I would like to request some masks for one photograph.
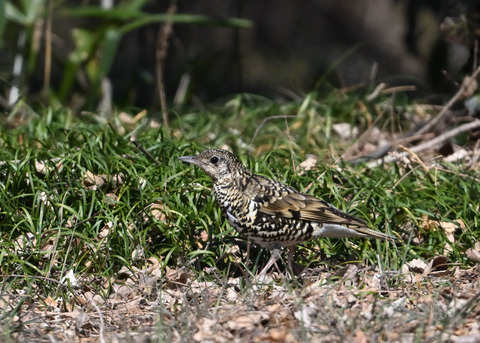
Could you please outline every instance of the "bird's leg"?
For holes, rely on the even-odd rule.
[[[295,277],[292,263],[294,254],[296,248],[297,247],[293,246],[287,249],[289,250],[288,255],[287,264],[288,270],[291,275],[292,279],[296,278]]]
[[[276,264],[276,261],[280,258],[281,254],[281,250],[279,249],[273,249],[269,260],[265,266],[261,271],[259,274],[260,277],[264,277],[267,272],[273,264]],[[277,268],[278,270],[278,265]]]

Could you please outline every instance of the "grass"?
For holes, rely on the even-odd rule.
[[[362,218],[379,231],[397,234],[405,243],[396,245],[379,241],[358,239],[344,240],[324,239],[306,243],[299,247],[294,261],[312,268],[319,267],[336,270],[350,261],[360,261],[363,267],[377,267],[380,261],[383,270],[399,271],[406,262],[419,258],[428,261],[440,254],[447,254],[450,261],[464,268],[472,267],[464,252],[480,240],[479,219],[480,184],[471,178],[478,175],[460,164],[428,163],[428,170],[416,163],[369,168],[362,164],[354,166],[342,162],[337,159],[352,142],[338,140],[332,130],[332,124],[344,121],[352,122],[362,130],[381,113],[377,108],[388,99],[379,99],[377,104],[364,102],[362,95],[348,95],[333,91],[323,96],[312,93],[293,101],[275,101],[252,95],[239,95],[223,103],[204,109],[192,108],[182,110],[171,124],[172,131],[152,128],[148,118],[134,124],[121,122],[117,116],[108,122],[95,115],[74,116],[66,109],[33,109],[24,104],[3,118],[0,136],[0,222],[1,232],[0,255],[2,284],[0,313],[5,341],[11,340],[11,330],[20,330],[28,313],[25,308],[41,305],[48,309],[51,299],[60,299],[64,312],[78,306],[78,295],[86,290],[107,299],[119,281],[119,271],[125,268],[133,272],[149,267],[152,258],[159,262],[161,270],[184,266],[203,280],[221,285],[227,293],[227,280],[254,267],[232,245],[233,229],[224,223],[211,193],[211,181],[202,171],[179,161],[178,157],[197,153],[206,147],[229,146],[254,172],[286,182],[293,187],[322,198],[343,210]],[[300,173],[299,165],[311,152],[320,158],[314,168]],[[456,223],[455,241],[448,241],[441,223]],[[132,136],[160,163],[155,164],[131,143]],[[397,127],[409,127],[399,114],[391,118]],[[73,272],[80,286],[64,281],[68,272]],[[263,120],[279,114],[296,116],[296,118]],[[184,323],[186,331],[194,332],[193,323]],[[401,279],[390,279],[392,285],[402,283]]]

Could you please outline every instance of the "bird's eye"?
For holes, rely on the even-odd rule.
[[[217,156],[215,156],[211,158],[210,161],[213,165],[214,164],[218,163],[219,159]]]

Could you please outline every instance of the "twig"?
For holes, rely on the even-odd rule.
[[[465,92],[470,86],[472,82],[476,79],[480,72],[480,67],[478,67],[471,76],[468,80],[464,81],[457,92],[448,102],[443,108],[439,114],[431,119],[428,123],[416,132],[416,136],[422,134],[428,131],[432,128],[449,113],[448,111],[452,106]]]
[[[418,155],[410,149],[406,147],[402,146],[404,145],[399,145],[399,146],[411,155],[412,155],[415,160],[424,168],[427,173],[429,172],[429,170],[427,166],[426,166]]]
[[[463,173],[461,173],[443,168],[437,167],[435,169],[442,172],[453,174],[459,176],[463,178],[469,179],[478,182],[480,182],[480,179]]]
[[[99,329],[99,339],[101,343],[105,343],[104,330],[104,323],[103,316],[100,309],[93,299],[93,295],[89,300],[93,307],[96,311],[99,317],[100,322]]]
[[[158,166],[162,165],[161,164],[161,163],[152,156],[142,145],[135,140],[135,138],[131,137],[130,141],[143,153],[153,162]]]
[[[409,150],[416,153],[433,147],[449,139],[454,137],[459,134],[465,132],[472,130],[480,126],[480,120],[477,119],[473,121],[462,125],[444,133],[431,140],[414,147]]]
[[[387,85],[384,83],[379,83],[375,89],[374,89],[372,93],[366,96],[366,100],[371,101],[375,99],[379,95],[381,91],[385,89]]]
[[[156,57],[156,72],[158,92],[159,96],[162,114],[163,122],[167,129],[169,128],[168,111],[166,101],[165,91],[163,79],[163,72],[165,59],[167,55],[168,47],[168,40],[170,36],[172,31],[172,26],[174,24],[170,21],[168,21],[162,25],[159,31],[157,42]],[[166,14],[174,14],[177,10],[177,0],[170,0],[170,4]]]
[[[399,180],[398,179],[392,187],[390,191],[393,192],[396,187],[409,175],[419,168],[421,166],[419,165],[418,165],[411,169],[403,175],[402,176]]]
[[[47,96],[50,85],[51,72],[52,56],[52,23],[53,1],[49,0],[47,6],[47,15],[45,33],[45,52],[44,73],[43,93]]]
[[[417,146],[410,148],[410,152],[416,153],[433,147],[461,133],[480,127],[480,120],[477,119],[469,123],[464,124],[456,128],[446,132],[442,134],[431,140]],[[385,158],[374,161],[367,164],[368,167],[374,167],[381,164],[383,162],[389,163],[400,159],[409,155],[409,152],[403,152],[398,154],[386,156]]]

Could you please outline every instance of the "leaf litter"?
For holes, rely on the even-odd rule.
[[[272,273],[273,282],[264,283],[232,277],[223,279],[216,275],[209,275],[214,281],[199,280],[193,270],[162,268],[161,262],[151,257],[144,269],[122,269],[110,280],[86,279],[70,276],[77,284],[69,288],[71,298],[30,296],[20,290],[3,293],[0,305],[4,311],[18,306],[18,311],[9,324],[12,329],[11,336],[15,341],[47,342],[130,342],[147,342],[168,340],[174,342],[336,342],[348,340],[355,342],[400,342],[431,341],[476,342],[480,340],[480,286],[478,265],[468,269],[461,269],[449,264],[445,256],[436,256],[430,261],[414,260],[404,264],[400,272],[381,272],[376,268],[363,268],[352,264],[333,272],[310,271],[295,282],[277,273]],[[90,286],[94,283],[104,286],[104,294]]]

